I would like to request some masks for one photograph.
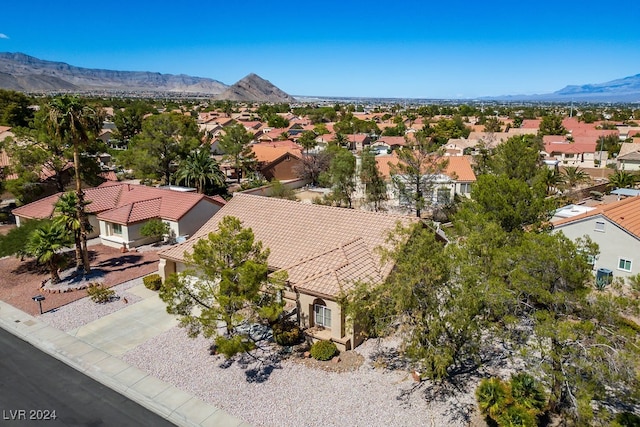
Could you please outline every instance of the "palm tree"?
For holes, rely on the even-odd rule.
[[[623,171],[617,171],[609,177],[609,182],[608,186],[611,188],[631,188],[634,184],[636,180],[635,176],[627,172]]]
[[[589,181],[590,179],[589,175],[583,170],[578,167],[564,167],[564,174],[565,182],[568,184],[569,188],[573,188],[577,185]]]
[[[187,185],[194,183],[198,193],[204,193],[206,185],[209,182],[218,187],[225,187],[225,176],[215,159],[212,158],[206,150],[201,149],[187,156],[187,158],[181,162],[176,172],[176,182],[186,182]]]
[[[54,222],[63,226],[66,230],[72,234],[75,245],[76,261],[76,266],[79,270],[83,266],[82,249],[82,243],[80,225],[77,208],[78,204],[76,193],[70,192],[61,195],[55,206],[55,211],[58,215],[54,218]],[[91,232],[91,226],[88,222],[86,225],[87,232]],[[86,201],[85,205],[89,203]]]
[[[557,192],[558,187],[566,181],[563,175],[559,173],[558,169],[553,169],[545,168],[543,174],[543,179],[546,186],[546,191],[548,195]]]
[[[35,230],[30,236],[25,247],[27,254],[36,258],[37,262],[47,265],[50,271],[52,283],[58,283],[60,279],[58,272],[58,268],[62,265],[63,259],[60,253],[63,248],[67,247],[70,243],[69,235],[67,231],[61,224],[53,223],[49,223]]]
[[[488,416],[495,419],[497,415],[503,412],[510,402],[509,391],[506,385],[498,378],[493,378],[485,379],[481,381],[476,391],[476,396],[480,411],[484,416]]]
[[[71,145],[73,149],[77,202],[76,208],[79,224],[82,249],[82,265],[87,274],[90,270],[88,252],[86,244],[87,238],[87,226],[88,222],[84,210],[85,203],[80,174],[80,153],[91,141],[99,131],[102,126],[102,114],[92,110],[77,97],[67,96],[55,98],[48,104],[48,125],[55,135],[60,138],[62,142]]]

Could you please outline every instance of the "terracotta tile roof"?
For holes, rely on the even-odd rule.
[[[383,142],[390,146],[394,146],[395,145],[400,146],[404,146],[408,143],[407,142],[403,136],[384,136],[379,138],[376,142]]]
[[[554,222],[554,229],[595,216],[601,216],[606,218],[617,225],[621,228],[640,240],[640,197],[631,197],[602,206],[586,213]]]
[[[385,245],[388,232],[394,229],[398,221],[406,225],[418,222],[417,218],[309,204],[279,199],[236,193],[233,198],[187,241],[159,252],[161,257],[183,262],[185,252],[190,252],[195,242],[213,232],[217,231],[218,223],[226,216],[238,217],[245,227],[251,227],[257,241],[262,241],[264,247],[270,249],[268,263],[272,270],[290,270],[292,283],[318,293],[332,292],[354,279],[363,280],[367,277],[386,277],[392,266],[388,264],[383,266],[375,248]],[[366,273],[360,270],[366,268]]]
[[[276,160],[286,154],[289,153],[297,157],[301,157],[302,153],[302,147],[291,148],[283,146],[279,147],[277,146],[273,146],[268,143],[261,143],[259,144],[253,144],[251,148],[256,157],[259,162],[270,163]]]
[[[108,181],[97,187],[85,189],[85,200],[90,202],[86,208],[87,213],[98,214],[98,218],[124,224],[136,222],[146,219],[157,217],[168,220],[177,221],[203,199],[221,206],[225,203],[223,199],[196,193],[188,193],[132,184]],[[27,218],[47,218],[51,216],[55,204],[62,193],[57,194],[31,203],[13,210],[14,214]],[[151,216],[151,207],[155,210]],[[151,203],[154,199],[160,201]],[[109,212],[113,209],[117,212]],[[156,203],[159,203],[156,210]]]
[[[62,193],[58,193],[53,195],[52,195],[12,210],[12,213],[16,216],[29,219],[47,219],[52,217],[54,212],[54,206]]]
[[[618,158],[627,154],[636,152],[640,152],[640,140],[637,141],[639,142],[626,143],[622,143],[618,154]]]
[[[556,153],[572,153],[576,154],[587,153],[594,153],[596,150],[597,142],[587,143],[560,143],[552,142],[544,144],[544,151],[549,154]]]
[[[293,287],[315,295],[333,297],[352,289],[356,282],[369,283],[378,283],[382,281],[383,277],[379,270],[379,266],[361,237],[333,249],[302,261],[295,265],[282,269],[288,272],[289,282]]]
[[[100,173],[100,176],[108,181],[118,181],[118,179],[115,172],[113,171],[106,171]]]
[[[524,119],[521,124],[521,128],[530,129],[539,129],[540,125],[542,121],[541,119]]]
[[[457,181],[466,182],[476,182],[476,177],[472,168],[468,156],[447,156],[441,160],[444,161],[449,160],[444,172],[444,174]],[[383,177],[388,178],[390,177],[390,164],[394,165],[398,163],[398,158],[395,152],[390,155],[382,155],[376,156],[376,160],[377,166]]]
[[[147,220],[154,218],[160,218],[160,210],[162,202],[162,198],[157,198],[153,199],[147,200],[132,203],[124,206],[109,210],[101,214],[97,215],[97,219],[125,225]]]
[[[630,161],[639,161],[640,159],[640,151],[634,151],[636,152],[631,152],[623,155],[621,156],[617,156],[617,160]]]
[[[448,164],[445,171],[445,174],[450,177],[455,178],[456,181],[471,182],[476,182],[476,177],[471,166],[468,156],[450,156],[446,158],[448,160]]]
[[[8,155],[5,150],[0,150],[0,167],[5,167],[10,166],[10,159]]]

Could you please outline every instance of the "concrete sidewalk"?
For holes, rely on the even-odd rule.
[[[133,290],[145,299],[73,331],[69,334],[52,327],[0,300],[0,327],[10,332],[52,356],[174,423],[180,426],[250,426],[241,420],[122,361],[118,357],[130,349],[176,325],[177,321],[164,310],[164,306],[155,293],[138,287]]]

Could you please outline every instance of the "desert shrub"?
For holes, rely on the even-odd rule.
[[[338,351],[336,346],[333,342],[327,341],[317,341],[312,345],[310,350],[310,354],[314,359],[323,361],[330,360]]]
[[[170,231],[170,227],[169,224],[159,219],[151,219],[144,224],[140,229],[140,233],[142,236],[156,238],[154,239],[160,240],[166,235],[168,235]]]
[[[280,345],[285,346],[292,346],[300,343],[303,339],[303,334],[301,329],[294,322],[286,321],[284,322],[278,323],[273,326],[273,334],[275,342]]]
[[[115,298],[115,291],[111,289],[105,287],[104,285],[100,284],[93,283],[87,288],[87,292],[92,301],[99,303],[106,303],[110,301]]]
[[[640,416],[629,412],[623,412],[617,414],[612,425],[616,427],[620,426],[629,427],[636,426],[640,426]]]
[[[143,277],[143,283],[146,288],[152,290],[156,291],[159,290],[162,284],[162,280],[159,274],[153,274]]]

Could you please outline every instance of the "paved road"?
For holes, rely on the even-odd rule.
[[[174,426],[170,422],[68,366],[0,328],[0,425],[17,426]]]

